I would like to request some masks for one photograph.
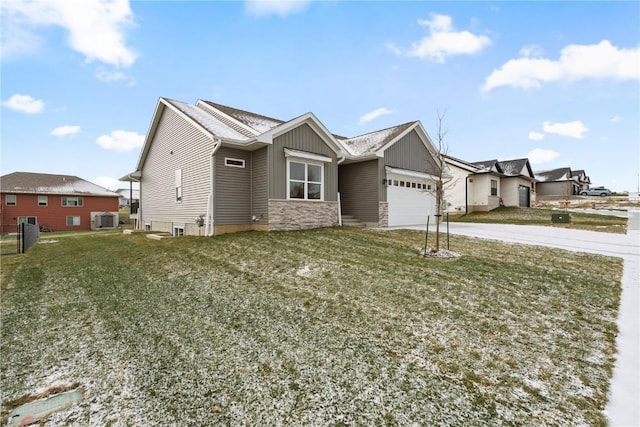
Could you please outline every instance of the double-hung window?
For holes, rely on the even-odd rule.
[[[40,195],[42,196],[38,196],[38,206],[47,206],[48,204],[48,196],[44,196]]]
[[[80,224],[80,216],[66,216],[66,225],[69,226],[79,226]]]
[[[83,205],[83,197],[68,197],[64,196],[61,198],[61,202],[62,206],[71,207],[82,207]]]
[[[491,196],[497,196],[498,194],[498,185],[497,180],[491,180]]]
[[[315,200],[320,201],[324,200],[324,175],[325,163],[333,162],[331,158],[322,155],[294,150],[289,149],[285,149],[285,155],[287,159],[287,198],[291,200]]]
[[[17,204],[17,196],[15,195],[7,194],[5,197],[5,202],[7,206],[16,206]]]

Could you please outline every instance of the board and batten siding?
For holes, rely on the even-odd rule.
[[[271,147],[269,147],[268,162],[268,167],[270,175],[269,184],[269,199],[287,199],[286,189],[287,169],[287,164],[284,152],[284,148],[307,152],[321,155],[332,158],[332,162],[328,162],[324,163],[324,201],[336,201],[338,188],[338,175],[337,158],[336,154],[309,125],[305,123],[275,138]]]
[[[251,224],[251,152],[225,147],[221,147],[215,155],[214,170],[214,224],[219,225]],[[245,161],[245,168],[225,165],[225,158],[240,159]]]
[[[142,223],[162,223],[178,225],[194,224],[197,217],[206,214],[208,197],[210,189],[210,157],[214,143],[204,134],[185,119],[169,108],[165,108],[159,121],[158,126],[142,169],[141,190]],[[178,168],[182,170],[182,202],[177,202],[175,198],[175,172]]]
[[[341,199],[341,204],[342,214],[347,215],[352,215],[357,219],[363,222],[369,222],[378,223],[379,209],[377,186],[379,178],[378,163],[381,163],[377,159],[368,161],[343,165],[339,166],[339,188]]]
[[[422,172],[434,175],[438,174],[438,169],[437,164],[427,149],[416,131],[414,129],[386,150],[384,154],[385,165],[396,168]]]
[[[257,224],[268,224],[268,180],[267,157],[268,148],[265,147],[252,152],[252,216],[256,217]]]

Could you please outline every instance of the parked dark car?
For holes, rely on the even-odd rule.
[[[612,194],[611,190],[601,186],[602,187],[596,187],[581,191],[579,194],[585,196],[609,196]]]

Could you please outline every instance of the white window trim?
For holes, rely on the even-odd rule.
[[[185,226],[183,225],[174,225],[173,227],[173,231],[172,235],[175,237],[180,236],[184,236],[185,234]],[[181,234],[180,232],[181,230]]]
[[[325,180],[324,175],[324,163],[316,161],[310,161],[306,159],[298,157],[288,157],[286,164],[286,196],[287,200],[298,201],[308,201],[317,202],[324,201]],[[290,164],[291,162],[317,166],[321,167],[321,179],[320,183],[321,187],[320,192],[320,199],[307,199],[308,193],[308,182],[305,175],[305,185],[304,198],[291,198],[290,195]],[[306,172],[306,165],[305,170]]]
[[[82,196],[62,196],[61,199],[61,206],[66,207],[70,207],[75,208],[84,206],[84,201]],[[77,200],[75,205],[71,205],[67,204],[68,199],[73,199]]]
[[[39,195],[38,198],[38,202],[37,200],[38,206],[48,206],[48,196],[44,195]],[[40,199],[42,197],[44,197],[44,204],[41,204]]]
[[[18,219],[18,224],[24,223],[28,223],[31,224],[28,221],[29,218],[34,218],[35,221],[33,225],[38,225],[37,216],[19,216]]]
[[[65,225],[68,226],[80,226],[81,224],[81,219],[80,215],[67,215],[65,219]],[[68,222],[68,218],[78,218],[78,222],[76,225],[75,223],[69,224]],[[74,222],[73,220],[72,222]]]
[[[322,155],[306,152],[284,148],[285,157],[288,159],[291,158],[297,158],[303,160],[308,160],[317,162],[321,162],[332,163],[332,158],[328,157]]]
[[[6,194],[5,197],[5,205],[8,206],[17,206],[17,195],[11,194]],[[13,198],[13,203],[11,204],[10,205],[8,200],[10,196],[11,197]]]
[[[224,161],[225,166],[230,167],[241,168],[245,168],[246,166],[246,162],[244,159],[240,159],[236,158],[225,157]],[[241,165],[231,164],[228,161],[241,162]]]
[[[176,169],[174,175],[174,201],[177,203],[181,203],[183,199],[183,191],[182,169]]]

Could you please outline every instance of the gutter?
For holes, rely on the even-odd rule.
[[[210,157],[210,163],[209,167],[210,175],[210,189],[209,193],[207,197],[207,208],[205,220],[205,236],[209,237],[214,235],[213,228],[213,202],[214,180],[214,157],[216,153],[222,145],[222,141],[219,139],[214,140],[214,146],[211,152]]]

